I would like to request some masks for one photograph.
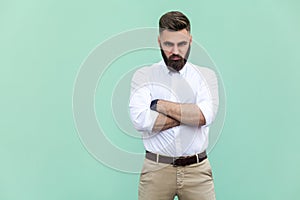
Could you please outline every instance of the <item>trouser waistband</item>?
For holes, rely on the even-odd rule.
[[[205,151],[201,153],[190,156],[172,157],[162,155],[150,152],[146,150],[146,158],[155,162],[160,163],[170,164],[174,166],[184,166],[196,163],[199,163],[206,159],[207,157],[206,151]]]

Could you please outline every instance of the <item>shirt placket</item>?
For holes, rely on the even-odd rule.
[[[172,73],[171,76],[172,76],[171,80],[171,90],[172,100],[170,101],[177,102],[178,100],[179,99],[175,96],[176,94],[178,83],[179,82],[181,78],[179,73]],[[180,126],[176,126],[178,127],[174,127],[173,132],[174,130],[175,142],[175,150],[174,155],[182,155],[183,150],[182,147],[182,142],[180,138]]]

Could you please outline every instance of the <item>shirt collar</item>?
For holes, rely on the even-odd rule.
[[[159,66],[160,64],[163,68],[163,71],[166,73],[171,75],[172,74],[177,73],[177,72],[171,71],[166,65],[164,61],[165,60],[162,60],[159,62]],[[182,76],[186,74],[187,68],[188,68],[190,64],[191,63],[187,62],[186,63],[184,66],[178,73]]]

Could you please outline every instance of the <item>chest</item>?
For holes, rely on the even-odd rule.
[[[182,103],[195,103],[196,99],[197,84],[194,79],[189,79],[185,77],[178,74],[168,75],[170,74],[156,74],[155,76],[149,77],[151,82],[150,87],[151,98],[154,99],[161,99]]]

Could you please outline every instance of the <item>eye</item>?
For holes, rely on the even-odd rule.
[[[164,42],[163,44],[165,45],[163,46],[170,47],[174,46],[174,44],[170,42]]]
[[[178,47],[182,47],[187,45],[189,43],[185,41],[183,42],[178,43]]]

